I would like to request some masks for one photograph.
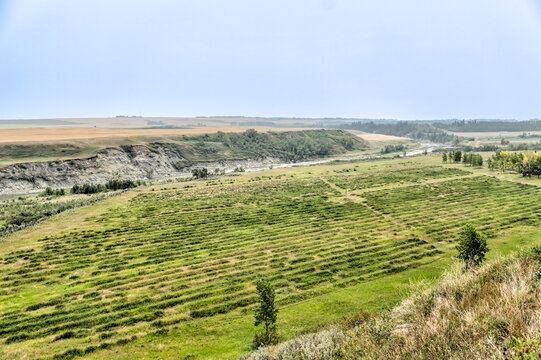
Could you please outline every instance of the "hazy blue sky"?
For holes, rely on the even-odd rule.
[[[425,118],[541,118],[541,0],[189,0],[0,0],[0,118],[80,117],[128,114],[183,116],[204,115],[248,115],[271,116]]]

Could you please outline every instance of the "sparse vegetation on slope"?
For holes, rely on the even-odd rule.
[[[150,143],[151,147],[165,147],[190,161],[237,159],[251,158],[256,159],[271,157],[280,159],[282,161],[296,161],[339,154],[349,151],[366,149],[367,144],[357,137],[343,131],[331,130],[313,130],[278,132],[258,132],[251,129],[241,133],[228,133],[220,132],[212,134],[179,137],[175,142],[164,143],[158,142]]]
[[[21,197],[3,201],[0,201],[0,237],[31,226],[52,216],[63,212],[67,210],[95,203],[105,199],[108,195],[97,195],[90,197],[68,198],[59,200],[55,198],[31,197]],[[57,193],[52,196],[57,196]]]
[[[450,143],[458,140],[458,137],[447,132],[428,123],[419,123],[404,121],[389,123],[364,122],[361,121],[337,126],[342,129],[357,130],[369,133],[373,133],[397,136],[402,137],[407,137],[418,140],[424,141],[428,141],[436,143]]]
[[[248,130],[242,133],[219,133],[196,136],[179,136],[159,141],[144,141],[140,144],[123,144],[119,146],[99,150],[93,157],[57,161],[19,163],[0,168],[0,194],[15,194],[42,191],[47,187],[56,188],[65,188],[86,183],[101,184],[119,176],[134,181],[170,177],[190,173],[193,168],[206,168],[210,171],[241,169],[250,165],[259,167],[262,163],[271,164],[281,162],[291,162],[347,153],[349,151],[366,149],[367,145],[364,141],[347,132],[339,130],[315,130],[260,133],[254,130]]]
[[[425,290],[420,290],[391,311],[373,318],[364,313],[353,315],[335,326],[320,332],[302,336],[274,347],[262,348],[247,358],[251,360],[280,360],[315,359],[320,360],[343,359],[501,359],[538,359],[541,355],[541,254],[539,248],[516,255],[499,259],[474,271],[463,272],[461,264],[444,274],[440,284]]]

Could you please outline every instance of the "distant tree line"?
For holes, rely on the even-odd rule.
[[[516,151],[535,150],[541,150],[541,143],[537,142],[535,143],[527,143],[509,144],[506,148],[507,150],[512,151]]]
[[[481,155],[480,154],[470,153],[464,153],[462,157],[463,163],[467,165],[474,166],[479,166],[477,167],[483,166],[483,159]]]
[[[458,141],[458,137],[447,132],[428,123],[420,123],[401,121],[394,123],[377,123],[370,121],[372,122],[355,122],[347,124],[342,124],[337,127],[342,129],[357,130],[369,133],[375,133],[412,138],[418,140],[430,141],[436,143],[452,143]]]
[[[71,193],[76,194],[92,194],[107,191],[122,190],[136,187],[144,183],[140,181],[133,181],[128,179],[126,180],[111,180],[104,184],[85,184],[79,185],[75,184],[71,189]]]
[[[468,145],[466,145],[463,147],[464,151],[469,152],[478,151],[482,152],[495,151],[499,149],[499,146],[494,144],[482,144],[481,146],[475,147]]]
[[[541,136],[540,134],[531,134],[528,132],[529,133],[523,132],[522,134],[517,137],[521,138],[525,138],[523,139],[532,138],[540,138]]]
[[[51,187],[47,187],[41,194],[43,196],[62,196],[66,193],[64,189],[52,189]]]
[[[541,131],[541,120],[514,121],[492,120],[488,121],[470,120],[469,121],[463,120],[457,120],[453,122],[437,122],[431,123],[434,127],[445,130],[455,132],[485,132],[508,131]]]
[[[468,152],[478,151],[485,152],[492,151],[496,151],[500,149],[504,149],[510,151],[514,151],[537,150],[541,150],[541,143],[537,142],[535,143],[528,143],[508,144],[504,147],[493,144],[483,144],[479,146],[475,147],[470,145],[463,146],[463,149]]]
[[[446,152],[442,153],[442,158],[443,162],[451,162],[458,163],[462,162],[466,165],[475,166],[483,166],[483,157],[479,154],[464,152],[463,154],[460,150],[456,150],[451,152],[447,153]]]
[[[541,175],[541,153],[529,151],[523,152],[513,152],[498,150],[495,154],[490,157],[487,162],[489,169],[494,170],[498,170],[502,172],[509,171],[513,171],[517,172],[523,176],[527,176],[529,177],[533,175],[539,178]]]
[[[406,150],[406,146],[402,144],[389,144],[391,145],[386,145],[381,151],[382,154],[386,154],[396,152],[401,152]]]
[[[442,152],[442,158],[443,162],[451,162],[460,163],[462,158],[462,152],[459,150],[454,150],[456,151],[451,151],[448,153],[444,152],[443,154]]]
[[[213,175],[215,176],[224,175],[225,173],[225,169],[216,168],[213,173],[206,168],[193,168],[192,171],[192,177],[196,179],[203,179]],[[245,170],[242,166],[238,166],[232,171],[235,172],[245,172]]]

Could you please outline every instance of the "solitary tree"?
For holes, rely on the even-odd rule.
[[[257,326],[263,323],[265,330],[265,332],[261,334],[256,334],[254,338],[254,347],[258,347],[262,345],[269,345],[275,343],[277,339],[276,332],[276,323],[278,311],[275,306],[274,302],[275,298],[275,293],[274,288],[268,280],[264,279],[259,279],[256,283],[256,287],[258,295],[258,304],[255,310],[255,321],[254,325]]]
[[[457,246],[458,254],[458,258],[465,261],[467,267],[480,265],[485,258],[485,255],[488,250],[486,239],[482,234],[478,232],[472,224],[466,224],[460,234],[459,243]]]

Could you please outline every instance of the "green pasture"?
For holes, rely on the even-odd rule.
[[[93,205],[73,210],[5,238],[0,253],[0,358],[13,359],[55,358],[176,359],[220,358],[233,359],[249,351],[254,331],[252,310],[255,299],[255,280],[262,275],[276,286],[279,313],[278,332],[284,338],[310,331],[359,310],[379,311],[397,304],[408,292],[413,281],[433,281],[452,260],[457,232],[469,221],[487,235],[491,256],[512,251],[521,246],[539,242],[541,218],[541,195],[537,181],[522,179],[456,164],[442,164],[438,156],[374,161],[271,170],[198,181],[162,183],[135,189]]]

